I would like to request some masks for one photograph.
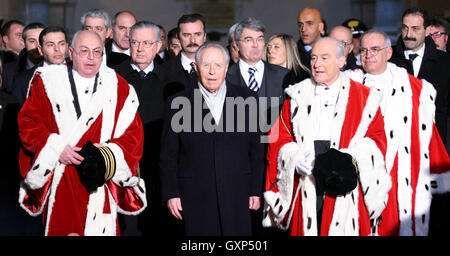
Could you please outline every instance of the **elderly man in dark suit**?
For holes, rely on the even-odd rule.
[[[173,229],[166,227],[172,223],[168,219],[167,209],[161,203],[159,168],[158,164],[162,126],[163,113],[165,105],[163,95],[163,84],[155,72],[158,66],[155,61],[155,57],[161,46],[160,35],[160,28],[155,24],[148,21],[139,21],[131,27],[129,38],[130,42],[130,51],[131,59],[126,60],[119,65],[114,67],[117,73],[123,77],[135,88],[140,104],[138,110],[144,126],[144,150],[143,157],[140,161],[140,165],[141,175],[148,184],[149,193],[147,193],[147,200],[153,205],[137,217],[138,223],[138,228],[144,235],[148,235],[158,229],[161,236],[165,231],[174,233]]]
[[[264,155],[263,146],[260,142],[260,133],[250,117],[252,109],[257,111],[257,97],[255,93],[241,86],[237,86],[225,81],[229,58],[227,50],[218,43],[205,43],[196,53],[196,69],[199,76],[199,82],[196,87],[185,90],[174,97],[168,106],[164,122],[161,157],[161,175],[163,200],[167,202],[168,207],[173,216],[183,221],[186,235],[252,235],[251,210],[257,210],[261,207],[262,181],[264,170]],[[182,108],[178,111],[177,106]]]

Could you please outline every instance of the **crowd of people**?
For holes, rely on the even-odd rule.
[[[298,14],[299,40],[288,34],[267,35],[264,22],[251,16],[229,27],[227,46],[208,40],[205,19],[201,14],[185,14],[178,19],[177,26],[167,32],[161,25],[145,20],[139,21],[131,11],[120,11],[111,16],[105,10],[93,9],[81,15],[81,29],[70,39],[64,28],[36,23],[24,24],[18,20],[7,21],[1,28],[0,133],[4,176],[1,180],[2,209],[0,215],[0,235],[71,235],[119,235],[133,228],[127,218],[137,218],[136,227],[142,235],[174,236],[241,236],[366,235],[402,236],[450,235],[450,159],[446,150],[450,104],[450,55],[447,51],[449,22],[420,8],[410,8],[403,12],[400,35],[395,45],[384,31],[369,28],[359,19],[349,19],[327,31],[325,19],[317,8],[304,8]]]

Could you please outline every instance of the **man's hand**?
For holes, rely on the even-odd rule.
[[[249,209],[252,210],[258,210],[260,208],[261,202],[261,198],[257,196],[250,196],[249,199]]]
[[[167,205],[168,208],[172,215],[176,218],[180,220],[182,220],[182,215],[181,217],[180,211],[182,211],[181,200],[178,196],[177,198],[173,198],[168,200]]]
[[[81,155],[76,152],[78,152],[82,149],[81,148],[68,145],[67,144],[60,156],[59,159],[60,162],[66,165],[79,165],[84,159]]]

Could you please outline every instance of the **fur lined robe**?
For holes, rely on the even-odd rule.
[[[35,216],[42,214],[45,227],[45,235],[119,235],[119,228],[117,224],[117,213],[137,215],[146,207],[145,188],[144,181],[138,177],[137,169],[143,146],[143,127],[137,111],[139,103],[134,89],[112,70],[103,65],[100,67],[97,90],[79,118],[77,118],[66,65],[53,65],[46,67],[39,67],[31,82],[28,97],[18,116],[19,130],[22,146],[19,159],[21,174],[23,178],[19,193],[19,203],[30,215]],[[77,171],[73,165],[67,166],[59,162],[59,157],[67,144],[81,148],[88,140],[110,148],[116,160],[116,171],[114,177],[90,195],[80,182]]]
[[[387,68],[383,74],[374,77],[369,74],[364,74],[362,70],[355,70],[347,73],[356,81],[362,81],[365,77],[365,85],[369,87],[377,87],[383,91],[384,97],[383,115],[385,122],[385,132],[387,140],[386,166],[390,173],[393,183],[393,188],[389,194],[388,206],[383,213],[379,230],[381,235],[428,235],[430,215],[430,207],[433,193],[442,193],[450,191],[450,160],[433,121],[435,110],[434,101],[436,97],[436,91],[432,85],[425,80],[418,79],[411,75],[403,68],[398,67],[389,62]]]
[[[388,199],[388,192],[391,187],[391,182],[385,168],[384,156],[386,148],[386,139],[383,128],[384,124],[379,107],[380,93],[351,80],[342,72],[339,95],[332,124],[333,129],[331,133],[330,147],[350,154],[356,161],[359,170],[358,175],[358,185],[354,190],[343,196],[335,196],[325,193],[323,208],[322,219],[317,220],[316,207],[316,189],[313,175],[301,176],[296,172],[295,167],[299,155],[308,152],[310,157],[314,158],[314,141],[313,114],[315,84],[310,78],[292,86],[285,91],[289,97],[283,107],[281,115],[273,127],[269,136],[272,141],[269,145],[268,158],[269,163],[267,172],[263,226],[274,226],[284,229],[290,229],[290,235],[368,235],[377,233],[377,223]],[[317,230],[317,221],[321,221],[321,230]],[[308,159],[313,163],[314,159]]]

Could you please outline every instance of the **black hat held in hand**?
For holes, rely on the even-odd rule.
[[[322,191],[337,196],[343,195],[355,189],[357,184],[357,167],[351,155],[346,153],[341,152],[335,149],[329,149],[326,153],[320,154],[316,157],[313,172],[316,182],[316,187],[318,191]]]

